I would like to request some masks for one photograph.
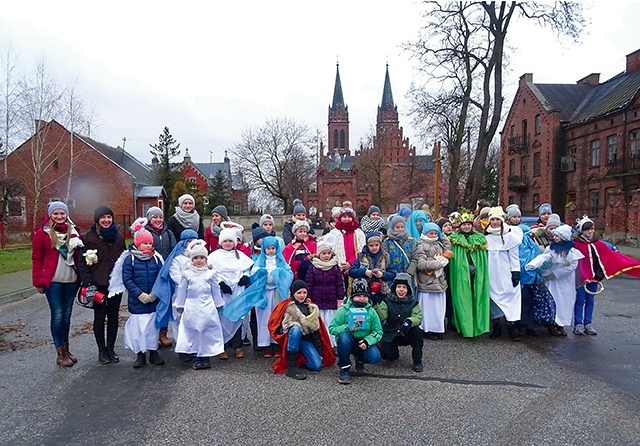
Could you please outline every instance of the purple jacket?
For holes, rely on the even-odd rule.
[[[328,271],[324,271],[311,265],[307,271],[305,281],[307,285],[310,299],[321,309],[337,309],[337,301],[344,299],[345,294],[344,281],[339,266],[335,266]]]

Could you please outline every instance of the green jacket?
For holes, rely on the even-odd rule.
[[[400,333],[400,329],[405,319],[411,320],[411,327],[419,326],[423,318],[423,314],[420,306],[417,301],[410,295],[403,299],[401,299],[390,293],[384,301],[374,307],[383,325],[383,342],[391,342]],[[390,317],[389,313],[390,307],[396,310]],[[389,299],[389,305],[387,302]]]
[[[383,332],[379,316],[369,302],[365,308],[367,311],[367,319],[369,322],[369,331],[363,330],[351,331],[348,329],[349,309],[353,306],[349,298],[335,313],[334,317],[328,328],[329,333],[337,338],[340,335],[345,332],[351,333],[355,339],[360,340],[364,339],[369,346],[375,345],[381,340]]]

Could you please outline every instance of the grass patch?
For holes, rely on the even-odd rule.
[[[27,270],[31,268],[31,247],[24,247],[20,248],[16,248],[0,250],[0,275],[13,272]]]

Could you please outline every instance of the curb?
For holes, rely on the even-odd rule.
[[[32,287],[26,288],[9,293],[0,296],[0,306],[21,300],[31,296],[38,292]]]

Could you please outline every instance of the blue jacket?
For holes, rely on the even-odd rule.
[[[123,262],[123,282],[128,293],[128,309],[131,314],[146,314],[155,312],[158,303],[158,299],[150,303],[144,304],[137,298],[143,293],[151,293],[155,281],[163,264],[161,259],[156,255],[148,260],[140,260],[132,254]]]

